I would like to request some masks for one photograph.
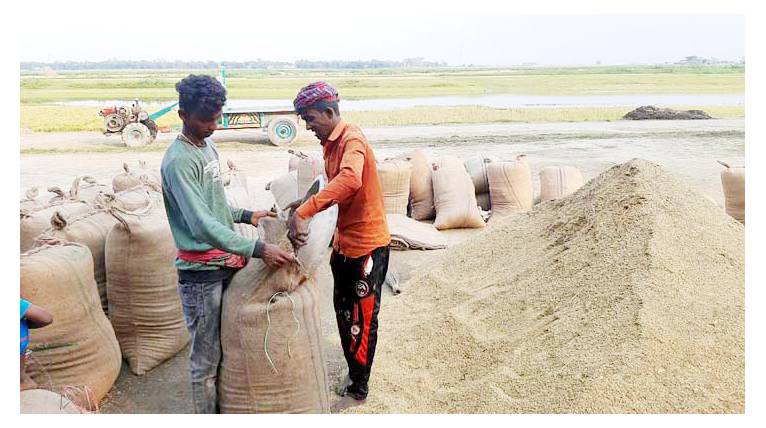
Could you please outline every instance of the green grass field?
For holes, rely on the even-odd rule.
[[[336,85],[343,99],[395,98],[441,96],[470,96],[492,94],[549,95],[687,94],[735,94],[745,92],[745,66],[636,66],[626,67],[495,68],[431,69],[410,70],[394,69],[362,70],[227,70],[227,86],[229,99],[291,99],[302,86],[317,80],[326,80]],[[20,125],[35,131],[101,131],[103,124],[96,107],[55,106],[47,103],[92,100],[132,100],[172,102],[178,98],[173,84],[190,73],[218,74],[213,70],[111,70],[58,72],[57,77],[47,77],[41,72],[23,72],[20,81]],[[616,120],[632,108],[498,109],[474,106],[470,107],[435,107],[380,111],[344,112],[344,117],[362,126],[497,122],[572,121]],[[683,109],[696,108],[704,110],[714,117],[744,117],[744,107],[688,106],[674,106]],[[181,125],[176,114],[170,113],[160,118],[157,124],[170,126]]]
[[[363,126],[418,125],[428,125],[468,123],[507,122],[607,121],[619,119],[633,108],[559,108],[541,109],[525,108],[499,109],[477,106],[465,106],[461,107],[427,107],[381,111],[353,111],[341,113],[347,121]],[[20,119],[21,125],[33,131],[40,132],[103,131],[103,120],[97,113],[97,109],[88,107],[45,106],[23,105],[20,109]],[[745,117],[745,107],[685,106],[670,106],[677,109],[702,109],[714,118],[737,117]],[[181,122],[174,110],[161,117],[157,122],[159,126],[180,126]]]
[[[292,99],[302,86],[317,80],[327,80],[337,86],[343,99],[394,98],[440,96],[462,96],[494,94],[563,95],[645,94],[701,94],[742,93],[745,89],[744,67],[716,67],[706,68],[677,66],[661,68],[637,67],[522,69],[446,70],[414,71],[392,70],[389,74],[360,71],[327,70],[305,71],[292,70],[268,72],[249,70],[227,71],[227,87],[230,99]],[[77,72],[62,74],[54,78],[38,77],[22,77],[20,83],[20,100],[23,105],[66,101],[132,99],[137,97],[145,101],[165,101],[177,99],[174,84],[184,76],[198,71],[162,71],[107,72]],[[217,74],[208,70],[205,74]]]

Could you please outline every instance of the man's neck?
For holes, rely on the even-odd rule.
[[[185,128],[182,129],[182,134],[188,141],[197,146],[202,147],[206,145],[206,143],[203,138],[202,140],[201,140],[187,133]]]

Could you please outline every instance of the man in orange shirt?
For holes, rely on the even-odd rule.
[[[322,145],[328,183],[322,191],[308,199],[294,211],[289,223],[290,237],[296,249],[306,244],[308,236],[308,222],[313,215],[336,204],[339,208],[337,226],[330,262],[334,280],[334,305],[341,342],[349,370],[350,386],[340,388],[339,393],[360,401],[368,396],[368,384],[377,338],[377,322],[382,288],[388,268],[390,238],[375,159],[372,150],[360,128],[341,119],[338,107],[338,91],[326,82],[317,82],[301,89],[294,102],[296,111],[306,123],[307,129],[313,131]]]

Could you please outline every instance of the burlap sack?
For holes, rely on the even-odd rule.
[[[82,177],[77,177],[74,181],[70,190],[69,199],[85,201],[92,204],[101,193],[110,193],[114,190],[108,185],[99,183],[89,176],[84,176]]]
[[[308,157],[309,156],[300,151],[295,151],[291,149],[287,152],[291,154],[288,163],[288,172],[296,171],[299,163],[301,159]]]
[[[501,160],[495,156],[474,155],[463,159],[465,167],[471,177],[477,195],[489,192],[489,185],[487,171],[487,164]]]
[[[384,207],[387,214],[396,214],[407,215],[407,207],[409,199],[410,177],[412,170],[412,166],[409,161],[395,159],[377,163],[377,170],[383,196]]]
[[[101,306],[105,314],[108,314],[107,295],[107,285],[105,259],[105,250],[106,236],[117,222],[107,209],[97,209],[85,213],[73,215],[65,218],[60,212],[55,212],[51,219],[51,226],[43,232],[43,236],[48,236],[64,240],[83,244],[88,247],[93,257],[94,267],[94,278],[96,282]]]
[[[123,168],[125,172],[114,176],[112,182],[112,188],[115,193],[140,185],[145,181],[149,181],[157,185],[161,186],[161,176],[159,171],[146,168],[146,165],[144,161],[139,161],[139,169],[135,170],[130,169],[127,163],[123,163]],[[144,179],[141,178],[145,175]]]
[[[303,196],[308,190],[318,175],[322,175],[326,176],[323,159],[316,156],[310,155],[299,160],[297,168],[298,194]]]
[[[580,172],[576,167],[568,166],[553,166],[545,167],[540,173],[540,182],[541,186],[540,197],[540,202],[543,203],[550,200],[554,200],[573,193],[577,191],[583,184],[583,178]]]
[[[141,177],[141,184],[126,189],[116,193],[109,192],[105,192],[96,197],[94,203],[104,207],[115,207],[127,211],[141,210],[148,206],[152,206],[152,209],[164,212],[162,190],[161,186],[151,181],[145,175]]]
[[[399,159],[407,160],[412,165],[412,171],[410,177],[409,202],[411,207],[411,217],[416,220],[428,220],[433,219],[435,215],[435,211],[433,199],[432,174],[432,169],[424,152],[420,148],[396,157]]]
[[[309,243],[298,252],[299,263],[275,271],[270,269],[259,259],[250,259],[247,265],[235,274],[223,296],[221,338],[223,352],[219,380],[219,405],[222,413],[329,413],[328,377],[322,347],[323,338],[319,312],[320,302],[315,274],[320,263],[326,260],[337,218],[337,205],[312,217],[309,227]],[[263,218],[259,224],[262,240],[286,247],[290,245],[285,236],[287,230],[285,218]]]
[[[485,192],[487,193],[481,193],[476,195],[477,204],[482,210],[487,211],[491,210],[491,197],[489,192]]]
[[[93,272],[93,258],[86,245],[50,239],[46,244],[20,255],[20,297],[49,310],[53,316],[53,323],[43,328],[31,330],[29,348],[33,353],[26,372],[43,388],[59,392],[64,387],[75,387],[89,391],[89,396],[79,395],[74,403],[92,411],[110,389],[118,376],[121,365],[120,349],[113,328],[101,308]]]
[[[726,168],[721,174],[721,180],[723,188],[725,200],[725,212],[745,225],[745,166],[740,166],[732,167],[721,161],[717,161]]]
[[[49,227],[51,218],[56,211],[60,212],[61,216],[65,218],[71,215],[83,213],[92,210],[93,206],[87,202],[67,199],[28,209],[20,209],[20,252],[25,252],[33,248],[35,244],[35,240],[43,231]]]
[[[447,241],[437,229],[432,225],[409,218],[400,214],[386,214],[387,222],[391,239],[390,248],[393,250],[430,250],[447,248]]]
[[[435,166],[432,175],[436,216],[434,227],[439,230],[459,228],[483,228],[486,224],[481,217],[477,204],[473,183],[470,177],[461,162],[461,167],[451,166],[440,168]]]
[[[297,172],[293,171],[281,175],[277,178],[267,184],[265,189],[271,192],[275,200],[277,206],[280,210],[284,210],[287,205],[299,198]]]
[[[238,170],[232,161],[228,160],[229,171],[222,174],[225,194],[228,204],[233,207],[251,210],[251,202],[248,184],[248,178],[242,171]],[[234,222],[234,229],[237,233],[243,236],[254,239],[258,239],[257,229],[251,224]]]
[[[186,325],[177,288],[177,272],[174,262],[177,252],[167,220],[156,212],[148,209],[143,213],[128,213],[112,209],[111,213],[118,222],[106,236],[105,257],[110,318],[123,355],[128,362],[133,373],[142,375],[177,353],[189,342],[189,334]]]
[[[54,186],[47,189],[47,193],[41,194],[39,188],[35,187],[29,189],[25,192],[25,196],[20,199],[20,209],[32,210],[39,207],[55,202],[61,201],[69,198],[69,194]]]
[[[530,167],[523,160],[524,155],[519,155],[515,162],[493,162],[487,165],[489,179],[492,216],[489,222],[494,222],[513,213],[523,211],[532,207],[534,199]]]
[[[455,156],[440,156],[433,159],[431,163],[432,171],[439,168],[458,167],[465,168],[464,162],[459,158]]]
[[[20,391],[20,414],[78,414],[89,413],[58,393],[42,389],[34,389],[30,390]]]

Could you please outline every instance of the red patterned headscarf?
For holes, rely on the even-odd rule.
[[[297,95],[293,103],[297,112],[321,101],[334,102],[339,102],[339,97],[337,89],[333,86],[326,82],[318,81],[302,88]]]

